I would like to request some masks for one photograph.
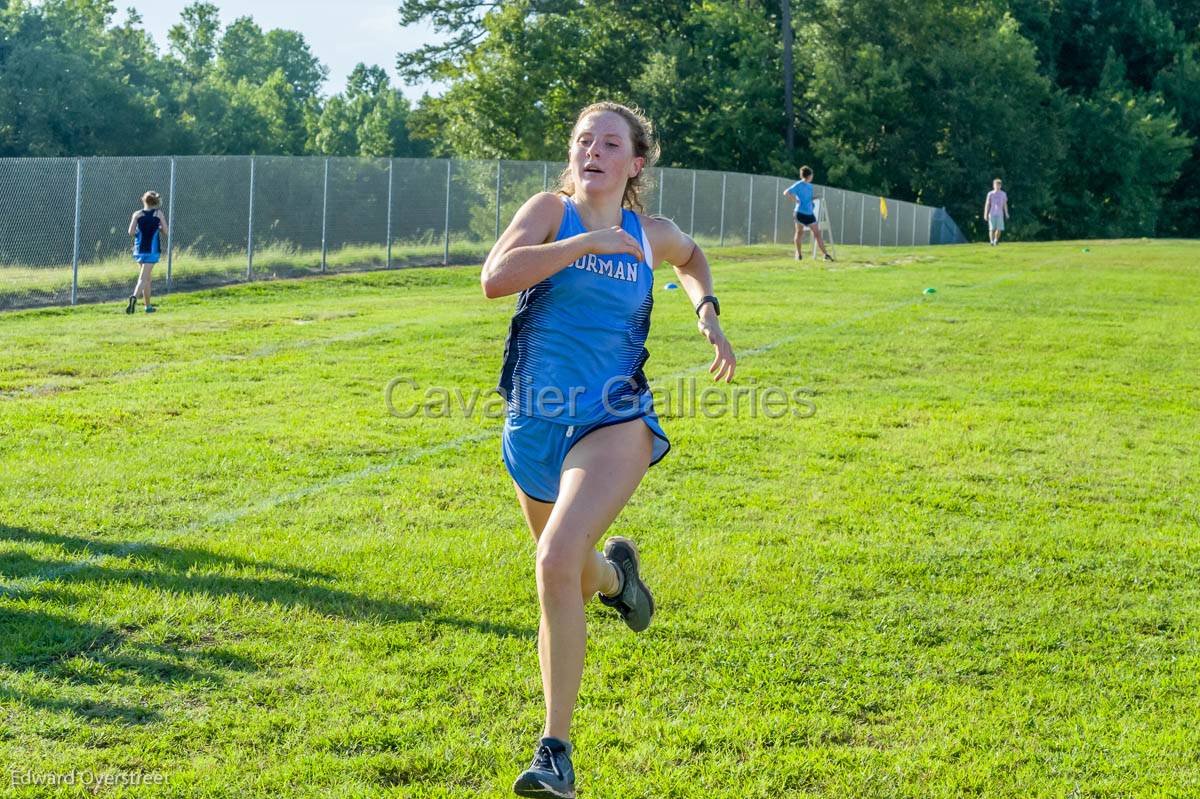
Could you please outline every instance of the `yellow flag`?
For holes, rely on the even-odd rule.
[[[888,210],[885,198],[880,197],[880,213],[882,218],[886,220],[888,217]]]

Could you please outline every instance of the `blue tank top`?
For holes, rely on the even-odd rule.
[[[537,417],[570,425],[586,425],[612,417],[637,416],[650,395],[643,369],[649,355],[645,347],[653,301],[653,274],[650,264],[629,255],[587,255],[519,294],[505,346],[503,366],[498,389],[508,402],[509,413]],[[563,197],[564,213],[555,242],[587,232],[571,199]],[[621,227],[640,243],[647,258],[652,257],[637,213],[623,208]]]
[[[156,214],[156,209],[147,210],[143,209],[136,218],[136,229],[134,245],[134,255],[156,255],[160,254],[159,245],[159,230],[161,223]]]
[[[813,215],[813,185],[803,180],[802,180],[790,186],[786,191],[797,198],[794,212],[802,213],[809,215]]]

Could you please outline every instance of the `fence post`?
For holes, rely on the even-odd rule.
[[[79,258],[80,249],[81,203],[82,181],[82,159],[76,158],[76,181],[73,243],[71,305],[77,304]]]
[[[861,246],[865,245],[865,195],[860,195],[860,234],[858,244]]]
[[[255,178],[255,157],[251,155],[250,160],[249,208],[248,215],[247,271],[246,276],[247,281],[252,280],[253,246],[253,224],[254,202]]]
[[[750,174],[750,180],[748,206],[748,219],[747,228],[746,245],[749,246],[752,242],[753,197],[754,181],[754,176]]]
[[[173,203],[175,194],[176,176],[176,160],[173,156],[170,161],[170,168],[168,206],[168,222],[170,233],[167,238],[167,272],[166,276],[167,292],[170,292],[172,285],[173,245],[175,235],[176,221]]]
[[[690,221],[689,227],[690,227],[689,237],[694,238],[695,233],[694,224],[697,174],[696,170],[692,170],[692,191],[691,198]]]
[[[780,189],[781,181],[778,177],[775,180],[776,184],[774,212],[774,228],[772,241],[773,245],[778,243],[779,213],[779,198],[782,193]]]
[[[913,222],[911,240],[911,246],[917,246],[916,242],[917,220],[919,208],[915,203],[913,209]]]
[[[882,247],[882,235],[884,226],[886,219],[881,216],[881,219],[879,224],[878,233],[878,241],[877,246]],[[886,204],[886,198],[882,201]]]
[[[548,191],[548,163],[543,161],[543,192]]]
[[[386,235],[387,239],[386,248],[386,263],[385,268],[391,268],[392,262],[392,223],[393,201],[393,182],[394,158],[389,158],[388,177],[387,210]]]
[[[845,204],[846,194],[845,190],[841,190],[839,193],[841,200],[840,219],[839,226],[839,236],[841,236],[843,244],[846,244],[844,231],[845,217]]]
[[[497,158],[496,165],[496,179],[495,202],[496,209],[495,218],[495,233],[494,240],[498,240],[500,236],[501,214],[501,180],[502,160]]]
[[[725,203],[726,195],[727,173],[722,173],[721,213],[720,218],[719,246],[723,247],[725,236],[724,230],[725,216]]]
[[[658,170],[659,179],[658,192],[658,216],[662,217],[663,205],[663,200],[665,181],[665,173],[661,167]]]
[[[831,247],[835,247],[836,243],[833,235],[831,219],[828,209],[828,194],[826,186],[822,185],[820,198],[821,208],[829,227],[829,242]],[[812,254],[815,260],[817,251],[815,248]],[[820,231],[820,217],[818,217],[817,224]],[[816,243],[814,236],[814,249]]]
[[[326,157],[324,161],[323,193],[322,200],[321,244],[321,272],[325,274],[327,266],[327,208],[330,158]]]
[[[447,158],[445,215],[444,228],[444,242],[443,265],[448,265],[449,255],[449,234],[451,187],[452,160]]]

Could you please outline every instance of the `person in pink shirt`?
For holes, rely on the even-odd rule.
[[[1005,221],[1009,215],[1007,199],[1007,194],[1002,189],[1002,181],[998,178],[993,181],[993,190],[986,195],[983,217],[988,221],[990,241],[990,246],[997,246],[1005,227]]]

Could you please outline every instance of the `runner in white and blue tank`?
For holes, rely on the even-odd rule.
[[[833,260],[824,243],[820,229],[819,221],[815,214],[813,180],[813,170],[805,164],[799,171],[800,179],[783,191],[784,195],[795,201],[794,216],[795,225],[794,242],[796,260],[802,260],[802,238],[805,227],[810,229],[827,262]]]
[[[643,368],[648,356],[645,346],[653,301],[653,269],[647,261],[627,254],[598,255],[589,253],[520,294],[510,328],[499,386],[509,405],[502,441],[503,460],[514,481],[531,500],[552,504],[557,500],[561,468],[568,450],[601,427],[641,418],[655,437],[650,465],[659,462],[671,446],[658,421]],[[587,233],[571,197],[561,197],[563,213],[555,242]],[[642,245],[644,254],[651,252],[637,213],[623,208],[621,228]]]
[[[654,163],[658,153],[650,123],[636,111],[614,103],[599,103],[583,109],[573,126],[569,162],[556,193],[542,192],[527,200],[494,246],[483,267],[480,281],[487,298],[519,295],[505,347],[499,387],[508,404],[501,451],[536,546],[536,572],[541,618],[538,648],[546,710],[545,725],[532,762],[513,784],[518,796],[575,797],[569,730],[582,676],[586,641],[585,603],[597,594],[637,633],[651,624],[654,600],[642,577],[638,549],[627,537],[610,536],[601,553],[594,548],[626,504],[649,467],[665,455],[670,446],[656,416],[644,370],[653,294],[653,267],[669,262],[696,312],[698,329],[715,351],[709,371],[718,380],[732,380],[735,366],[733,351],[720,326],[710,269],[702,251],[669,220],[642,216],[638,193],[643,170]]]

